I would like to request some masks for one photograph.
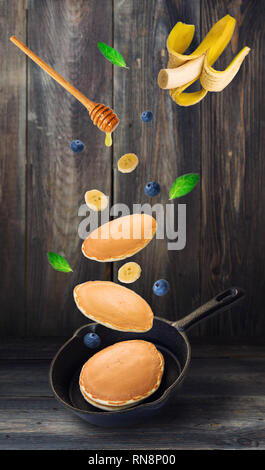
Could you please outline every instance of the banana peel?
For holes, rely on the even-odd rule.
[[[230,64],[224,71],[218,71],[213,68],[209,64],[207,60],[207,56],[205,57],[204,64],[200,78],[201,86],[208,91],[217,92],[222,91],[233,79],[239,70],[241,65],[243,61],[250,51],[250,47],[244,47],[237,55]]]
[[[177,73],[181,71],[182,77],[185,73],[187,79],[184,85],[170,89],[170,94],[173,100],[178,104],[182,106],[188,106],[196,104],[204,98],[208,91],[218,92],[224,89],[232,80],[238,71],[244,59],[251,49],[247,47],[243,48],[224,71],[217,71],[212,66],[227,46],[231,39],[236,25],[236,20],[229,15],[226,15],[214,25],[194,52],[189,55],[185,55],[184,53],[191,43],[195,32],[195,26],[178,22],[171,31],[167,40],[167,48],[169,56],[168,65],[168,69],[176,69]],[[202,87],[199,91],[188,93],[184,91],[193,83],[199,79]],[[161,87],[164,77],[161,70],[157,81]],[[193,61],[197,60],[197,67],[192,67],[192,62],[188,66],[189,61]],[[189,76],[189,69],[194,71]],[[201,62],[201,69],[198,65]],[[189,79],[192,74],[192,80]],[[203,60],[199,61],[200,57]]]

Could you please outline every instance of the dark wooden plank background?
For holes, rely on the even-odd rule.
[[[0,45],[1,67],[0,104],[0,124],[1,134],[0,157],[1,165],[0,182],[1,186],[0,197],[1,216],[0,221],[1,227],[0,242],[1,246],[0,253],[0,263],[2,267],[1,280],[1,303],[0,330],[2,334],[13,335],[23,335],[25,326],[25,232],[26,217],[25,208],[26,186],[26,127],[27,123],[26,114],[26,59],[21,55],[17,54],[8,38],[13,32],[26,41],[26,13],[24,2],[8,2],[0,1]]]
[[[105,147],[103,135],[95,129],[91,122],[86,109],[30,60],[28,66],[29,79],[28,84],[28,176],[27,199],[28,206],[27,229],[27,331],[29,335],[50,334],[61,331],[63,335],[69,333],[85,319],[74,306],[72,293],[74,285],[89,279],[101,279],[105,277],[106,268],[102,263],[88,262],[81,254],[81,241],[77,233],[79,221],[78,208],[84,201],[84,193],[92,187],[98,188],[110,195],[112,165],[111,150]],[[112,43],[112,4],[107,0],[100,2],[33,1],[28,2],[28,46],[38,54],[82,92],[92,98],[112,104],[112,66],[99,58],[96,44],[98,31],[101,31],[102,40],[107,43]],[[48,267],[46,251],[53,251],[61,253],[69,260],[74,269],[73,275],[61,275]],[[81,154],[74,154],[69,147],[71,141],[77,137],[86,143],[86,150]]]
[[[263,300],[265,255],[264,218],[265,195],[264,182],[265,164],[262,158],[262,145],[264,141],[264,112],[262,86],[264,55],[264,33],[265,3],[259,0],[112,0],[55,0],[0,0],[0,51],[2,64],[0,93],[1,159],[0,255],[2,270],[0,291],[1,299],[0,334],[17,336],[68,335],[87,320],[76,309],[72,296],[73,285],[89,279],[117,279],[117,270],[122,263],[102,264],[87,260],[80,253],[81,241],[77,233],[80,218],[77,212],[86,190],[95,187],[110,195],[112,201],[127,204],[151,202],[144,194],[144,185],[148,180],[157,179],[162,187],[161,196],[150,203],[167,202],[169,187],[176,176],[191,171],[201,171],[201,185],[179,202],[187,204],[187,245],[183,251],[167,251],[167,240],[155,240],[134,258],[143,268],[142,278],[131,286],[149,301],[155,313],[172,320],[179,318],[224,288],[237,284],[248,289],[245,303],[227,314],[206,322],[191,332],[196,336],[243,337],[263,337],[265,332],[264,304]],[[200,105],[188,108],[178,108],[156,84],[157,73],[167,62],[165,43],[168,33],[177,21],[196,24],[195,47],[215,22],[228,12],[237,19],[237,27],[231,43],[216,64],[223,69],[245,44],[253,49],[232,84],[222,93],[208,95]],[[113,106],[121,119],[111,150],[105,147],[103,135],[93,127],[85,109],[8,41],[13,33],[26,42],[32,49],[89,97]],[[120,50],[130,66],[129,70],[116,69],[99,54],[96,43],[102,40]],[[64,254],[75,269],[72,275],[54,272],[47,263],[46,254],[49,249]],[[126,151],[139,154],[140,164],[134,173],[125,176],[116,171],[116,161]],[[152,282],[161,277],[167,278],[171,286],[171,292],[161,299],[152,294]],[[82,154],[73,154],[68,146],[74,138],[80,138],[87,146]],[[143,125],[139,115],[147,108],[154,112],[153,124]],[[177,224],[177,202],[175,208]]]

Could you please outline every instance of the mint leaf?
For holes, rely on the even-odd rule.
[[[47,254],[49,262],[53,268],[57,271],[64,272],[71,272],[73,271],[70,266],[66,259],[60,255],[56,253],[52,252],[48,252]]]
[[[113,64],[117,66],[127,68],[125,61],[122,55],[116,50],[103,42],[98,42],[97,46],[105,58],[111,62]]]
[[[199,174],[195,173],[189,173],[191,174],[186,174],[179,177],[175,180],[170,190],[169,195],[170,200],[183,196],[187,194],[192,191],[192,189],[196,186],[199,181],[200,177]]]

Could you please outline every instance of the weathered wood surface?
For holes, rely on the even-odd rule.
[[[193,349],[193,359],[188,376],[182,387],[174,395],[161,415],[136,426],[110,429],[92,426],[82,421],[65,409],[53,398],[48,382],[49,357],[40,361],[29,357],[30,343],[32,352],[36,347],[35,342],[26,341],[24,355],[21,345],[9,343],[2,345],[1,358],[12,355],[12,359],[0,361],[0,449],[152,449],[265,449],[265,437],[264,414],[265,409],[264,386],[265,348],[260,346],[255,348],[245,345],[229,347],[225,346],[215,350],[218,355],[214,358],[214,351],[208,356],[211,346],[198,346]],[[39,342],[39,350],[48,352],[47,342]],[[61,339],[49,344],[50,352],[61,343]],[[17,349],[17,358],[10,352]],[[226,358],[218,356],[220,349]]]
[[[197,30],[194,46],[199,42],[200,6],[198,1],[174,1],[166,2],[162,0],[151,2],[139,0],[132,2],[114,1],[114,47],[131,58],[130,69],[125,75],[124,71],[114,69],[114,107],[123,120],[115,135],[114,152],[114,163],[126,152],[135,152],[141,161],[135,172],[125,176],[114,169],[114,203],[124,202],[132,210],[133,204],[163,204],[164,209],[171,204],[168,200],[168,191],[175,178],[184,173],[200,171],[200,119],[198,106],[188,109],[177,107],[170,98],[168,93],[159,89],[157,83],[157,72],[167,64],[166,38],[179,17],[186,23],[195,23]],[[200,199],[199,187],[182,202],[187,203],[187,244],[185,249],[178,251],[168,251],[168,239],[156,239],[144,250],[133,257],[142,267],[142,277],[131,287],[150,301],[155,314],[173,320],[192,310],[200,301],[199,293]],[[162,278],[167,279],[171,286],[171,294],[161,297],[156,296],[151,292],[154,281]],[[160,196],[152,199],[145,195],[144,189],[146,182],[154,180],[159,182],[161,190]],[[151,124],[143,124],[140,119],[141,113],[147,109],[153,110],[154,118]],[[177,210],[178,204],[175,204],[175,230],[178,230]],[[115,268],[115,279],[117,279],[117,270],[124,263],[120,261]],[[194,223],[198,226],[198,230],[194,230]],[[179,295],[185,291],[188,295]]]
[[[225,50],[217,64],[219,69],[223,70],[244,45],[250,46],[251,51],[240,72],[231,85],[221,93],[208,95],[201,105],[201,148],[202,188],[201,243],[201,293],[202,301],[206,300],[220,290],[233,284],[242,286],[247,292],[246,301],[230,313],[201,324],[201,334],[218,335],[222,331],[224,335],[232,336],[248,334],[258,336],[265,328],[265,317],[261,314],[263,301],[264,283],[264,261],[265,245],[263,219],[263,202],[265,198],[264,175],[264,107],[262,101],[262,64],[264,64],[264,29],[262,25],[265,17],[265,3],[258,1],[224,1],[210,2],[203,0],[201,4],[201,31],[203,36],[211,25],[221,17],[228,13],[237,20],[237,27],[230,47]]]
[[[95,427],[83,422],[56,403],[54,399],[43,398],[14,400],[8,399],[0,400],[1,414],[3,420],[0,425],[0,449],[5,450],[25,449],[29,450],[50,449],[85,449],[89,450],[120,449],[220,449],[265,449],[264,414],[265,401],[264,396],[254,397],[227,397],[211,396],[195,398],[179,395],[167,407],[161,415],[142,425],[108,430]]]
[[[1,66],[0,99],[0,130],[1,134],[0,157],[0,223],[1,227],[0,236],[0,263],[1,267],[0,296],[1,311],[0,320],[0,335],[23,335],[25,319],[25,205],[26,181],[26,59],[15,50],[9,40],[10,35],[17,34],[22,40],[26,40],[26,15],[23,1],[10,0],[9,2],[0,1],[0,46]]]
[[[179,318],[230,284],[238,284],[248,290],[246,302],[229,313],[204,323],[192,331],[192,336],[264,337],[265,325],[263,300],[265,255],[263,222],[264,204],[264,160],[261,155],[264,140],[263,73],[265,3],[258,0],[169,0],[97,1],[34,0],[0,2],[1,38],[1,76],[0,112],[2,143],[0,150],[1,162],[1,263],[3,270],[0,287],[1,304],[0,335],[71,335],[85,320],[76,308],[72,296],[73,285],[89,279],[117,279],[117,270],[121,264],[102,264],[87,260],[80,254],[81,241],[77,232],[81,219],[77,214],[86,190],[93,187],[103,190],[114,203],[136,204],[168,202],[168,189],[177,175],[192,171],[201,171],[201,183],[190,195],[178,201],[187,205],[187,244],[183,251],[167,251],[167,240],[155,240],[144,250],[133,258],[143,266],[142,278],[130,287],[144,295],[158,315],[171,319]],[[216,64],[223,69],[245,44],[253,49],[232,84],[220,94],[209,94],[200,105],[188,108],[177,107],[166,92],[159,89],[156,82],[157,72],[167,64],[166,38],[173,25],[179,20],[196,25],[195,46],[215,22],[228,12],[239,21],[232,42]],[[31,48],[90,98],[113,105],[122,122],[115,133],[113,149],[104,147],[104,137],[91,123],[85,109],[7,40],[13,32]],[[96,50],[98,40],[114,45],[126,58],[130,70],[115,68]],[[64,254],[75,269],[72,275],[54,272],[48,265],[46,255],[49,249]],[[117,172],[116,165],[118,158],[127,151],[139,154],[140,164],[134,173],[125,176]],[[171,292],[161,299],[152,294],[152,282],[161,277],[167,278],[171,286]],[[157,178],[162,188],[160,197],[149,199],[144,194],[144,183]],[[82,154],[73,154],[68,146],[73,138],[81,138],[87,146]],[[152,123],[143,125],[139,116],[144,109],[151,109],[155,115]],[[174,202],[176,230],[178,204]]]
[[[28,151],[29,159],[28,182],[28,269],[27,312],[28,334],[63,335],[73,331],[75,327],[85,322],[84,318],[76,308],[73,299],[73,287],[78,283],[91,279],[104,278],[106,267],[102,264],[87,261],[82,255],[80,239],[77,232],[81,220],[78,216],[78,208],[84,201],[84,194],[90,188],[98,188],[109,194],[111,189],[111,150],[104,146],[104,135],[94,127],[85,108],[33,63],[29,62],[29,120]],[[112,21],[106,21],[106,17],[112,18],[112,3],[106,0],[102,2],[71,2],[47,0],[39,2],[30,1],[28,15],[28,39],[29,47],[38,54],[82,92],[96,101],[112,105],[112,68],[97,51],[97,31],[101,33],[101,39],[107,43],[112,42]],[[61,253],[67,258],[74,270],[72,275],[55,272],[47,263],[47,250]],[[85,143],[85,150],[80,154],[74,154],[70,148],[71,140],[79,138]]]

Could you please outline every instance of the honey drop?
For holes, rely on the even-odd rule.
[[[111,133],[106,133],[105,144],[108,148],[109,147],[112,145],[112,138]]]

